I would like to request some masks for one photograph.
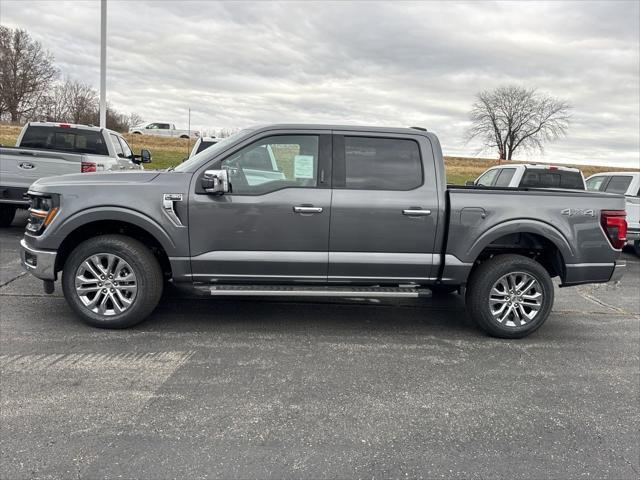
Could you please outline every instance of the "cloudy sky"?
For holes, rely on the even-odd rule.
[[[384,2],[252,3],[248,2],[108,1],[108,100],[121,111],[139,113],[147,120],[167,120],[186,126],[188,108],[192,108],[192,124],[203,129],[235,128],[270,122],[334,123],[425,127],[439,134],[446,155],[479,155],[479,144],[464,142],[469,110],[478,91],[512,83],[535,88],[571,102],[573,120],[567,138],[548,146],[545,153],[520,158],[640,167],[640,1],[613,2]],[[99,2],[0,0],[0,21],[4,26],[24,28],[54,54],[58,66],[65,75],[99,86]]]

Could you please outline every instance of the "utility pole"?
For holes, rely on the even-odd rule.
[[[100,128],[106,128],[106,41],[107,19],[107,0],[101,0],[101,42],[100,65]]]

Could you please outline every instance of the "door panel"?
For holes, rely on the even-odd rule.
[[[329,281],[336,282],[371,283],[396,283],[404,281],[423,282],[432,277],[433,254],[439,207],[432,150],[425,137],[417,139],[417,153],[404,153],[403,146],[396,143],[385,149],[373,141],[369,149],[365,142],[357,142],[352,149],[355,154],[349,155],[349,141],[336,136],[334,142],[334,188],[331,209],[331,219],[329,249]],[[419,173],[413,177],[419,186],[409,190],[398,189],[413,185],[399,184],[396,191],[391,190],[395,174],[399,182],[408,181],[409,167],[407,155],[416,155],[424,157],[423,180]],[[371,170],[366,170],[359,179],[348,180],[349,172],[348,161],[358,155],[372,160]],[[375,175],[382,175],[385,190],[374,190]],[[390,163],[391,168],[378,168],[376,154]],[[364,185],[369,189],[345,188],[350,184],[355,186]],[[354,170],[350,175],[357,176],[358,172]]]
[[[196,281],[259,281],[284,283],[291,282],[326,282],[328,263],[328,244],[331,201],[330,172],[331,138],[318,132],[299,134],[267,135],[248,142],[222,159],[216,160],[196,175],[189,206],[190,241],[192,272]],[[228,169],[232,192],[217,196],[205,194],[198,189],[199,177],[208,169]],[[260,155],[266,152],[267,146],[274,151],[275,164],[269,163],[270,175],[261,175]]]
[[[327,189],[285,189],[259,196],[225,195],[219,196],[197,195],[192,199],[189,207],[192,265],[194,279],[221,278],[263,277],[308,278],[312,281],[326,281],[329,220],[331,191]],[[305,204],[323,208],[322,212],[314,214],[294,213],[294,206]]]

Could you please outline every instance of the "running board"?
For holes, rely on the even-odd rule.
[[[343,297],[358,298],[371,297],[378,298],[382,297],[403,298],[431,297],[432,291],[426,288],[406,287],[330,287],[308,286],[234,285],[216,285],[208,287],[212,296],[258,296],[325,297]]]

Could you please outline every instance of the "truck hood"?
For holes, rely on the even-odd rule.
[[[50,177],[46,177],[39,179],[31,185],[30,190],[39,191],[51,191],[60,187],[71,186],[94,185],[98,186],[105,185],[126,185],[146,183],[151,181],[159,175],[162,171],[130,171],[126,172],[107,172],[70,174]]]

